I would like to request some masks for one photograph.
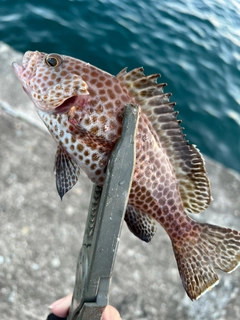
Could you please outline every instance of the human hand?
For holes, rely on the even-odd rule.
[[[59,317],[61,317],[63,318],[67,316],[71,303],[72,298],[72,294],[69,294],[69,295],[56,301],[52,304],[49,307],[52,313]],[[102,315],[102,320],[121,320],[121,318],[119,312],[113,307],[109,305],[105,308],[105,309]]]

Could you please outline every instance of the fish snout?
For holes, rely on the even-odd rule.
[[[33,67],[40,58],[41,60],[41,53],[38,51],[26,51],[23,57],[22,61],[22,65],[24,69],[30,66]]]
[[[24,55],[22,61],[22,66],[19,65],[15,62],[12,63],[12,67],[14,72],[19,79],[20,79],[23,84],[25,84],[29,85],[29,81],[34,77],[36,73],[35,68],[37,60],[40,58],[41,53],[37,51],[33,52],[31,51],[27,51]]]

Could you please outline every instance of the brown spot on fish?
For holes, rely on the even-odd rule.
[[[102,115],[99,119],[100,120],[102,124],[106,124],[107,120],[106,116]]]
[[[173,206],[174,203],[174,199],[169,199],[167,202],[169,206]]]
[[[86,118],[84,121],[85,125],[88,126],[92,123],[91,122],[90,118]]]
[[[104,177],[99,177],[100,184],[101,183],[105,182],[104,181]]]
[[[104,86],[104,83],[100,82],[97,82],[96,85],[98,89],[101,88],[105,87]],[[105,89],[103,89],[104,91],[105,93]]]
[[[99,105],[95,108],[95,111],[99,114],[101,114],[103,111],[103,106],[101,104]]]
[[[95,161],[97,161],[99,159],[99,155],[96,153],[95,152],[92,156],[92,160]]]
[[[113,109],[113,102],[109,101],[111,102],[107,102],[105,105],[105,108],[108,109]],[[114,111],[108,111],[108,115],[109,117],[113,116]]]
[[[98,164],[95,163],[91,164],[90,168],[91,170],[95,170],[97,166],[97,165]]]
[[[99,99],[101,99],[101,102],[105,102],[109,100],[108,99],[106,96],[103,96]]]
[[[98,168],[95,172],[95,173],[97,176],[101,174],[101,170],[99,169]]]
[[[96,79],[91,79],[91,84],[95,85],[96,84],[98,80]]]
[[[80,153],[81,152],[84,150],[84,146],[81,144],[77,144],[77,149]]]
[[[83,67],[82,71],[83,73],[88,74],[90,71],[91,70],[87,67]],[[91,73],[91,75],[92,75],[92,74]]]
[[[106,95],[106,91],[104,87],[103,89],[100,89],[99,91],[100,97],[101,95],[100,99],[104,96]]]
[[[122,92],[121,87],[120,86],[116,84],[115,86],[114,84],[114,90],[117,94],[121,94]]]
[[[108,89],[107,92],[108,95],[111,100],[113,100],[117,97],[116,96],[113,90],[112,89]]]
[[[82,77],[85,82],[89,82],[90,80],[89,76],[87,75],[85,75]]]
[[[121,97],[121,99],[123,103],[127,103],[128,99],[128,97],[124,94],[122,94]]]
[[[105,85],[111,87],[112,85],[112,81],[109,79],[108,78],[105,82]]]
[[[96,135],[99,131],[99,127],[97,126],[93,126],[90,130],[91,134]]]
[[[93,123],[97,122],[98,118],[97,116],[92,116],[92,118],[91,118]]]
[[[92,71],[91,74],[92,79],[93,78],[97,78],[98,76],[98,72],[96,71]],[[88,69],[87,73],[88,72],[90,71],[88,67],[87,69]]]

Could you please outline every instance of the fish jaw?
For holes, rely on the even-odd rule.
[[[89,94],[86,83],[78,73],[69,73],[68,71],[71,66],[69,62],[64,59],[64,56],[53,54],[49,55],[36,51],[34,52],[28,51],[23,55],[22,66],[18,65],[15,61],[12,65],[14,72],[20,81],[25,91],[33,102],[37,109],[50,113],[56,112],[61,113],[68,111],[77,101],[81,107],[81,101],[86,101],[86,98]],[[54,66],[48,65],[47,62],[50,59],[58,59],[58,65]]]
[[[19,79],[23,85],[28,83],[30,79],[34,76],[34,68],[35,70],[34,64],[36,60],[36,58],[39,53],[38,51],[34,52],[28,51],[24,54],[22,61],[22,66],[20,66],[15,62],[13,62],[12,66],[14,71],[16,75]]]
[[[21,79],[21,76],[23,71],[23,67],[19,66],[16,62],[13,62],[12,65],[13,70],[15,74],[19,79],[22,83]]]

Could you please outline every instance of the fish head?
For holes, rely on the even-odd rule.
[[[79,97],[89,95],[86,82],[85,82],[77,71],[76,64],[76,59],[57,54],[47,54],[36,51],[34,52],[28,51],[24,54],[21,66],[14,62],[12,66],[15,73],[21,82],[24,90],[31,99],[36,107],[37,108],[45,112],[52,113],[56,112],[58,113],[62,113],[70,109],[76,99],[79,99]]]

